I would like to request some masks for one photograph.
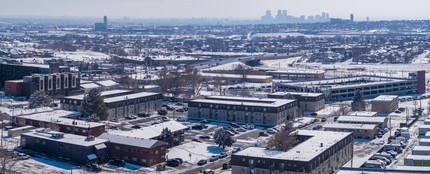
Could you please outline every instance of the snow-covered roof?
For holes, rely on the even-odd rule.
[[[280,71],[282,70],[279,70],[275,71],[267,71],[267,73],[272,74],[294,74],[305,75],[316,74],[314,75],[318,74],[322,74],[326,73],[324,71],[314,70],[289,70],[285,71],[285,70]]]
[[[71,125],[76,126],[74,127],[89,128],[103,126],[105,125],[101,123],[91,122],[86,121],[67,118],[64,117],[73,117],[81,115],[81,113],[72,111],[60,110],[53,110],[55,111],[39,113],[28,115],[19,116],[17,117],[28,119],[54,123],[58,124],[67,125]],[[73,123],[77,124],[73,125]]]
[[[98,138],[104,139],[109,141],[112,143],[129,145],[130,146],[140,147],[147,148],[151,148],[159,146],[166,144],[166,143],[161,141],[148,139],[143,138],[131,137],[124,135],[109,133],[102,133]]]
[[[233,74],[217,73],[202,73],[200,74],[204,77],[211,77],[228,78],[236,78],[240,79],[244,77],[240,74]],[[262,75],[247,75],[246,78],[249,79],[267,79],[272,78],[272,76]]]
[[[132,92],[130,91],[132,90],[127,90],[117,89],[118,90],[113,90],[103,91],[99,94],[102,96],[106,96],[119,94]],[[83,100],[84,98],[84,94],[80,94],[82,95],[78,95],[63,97],[66,99]]]
[[[377,112],[365,111],[357,111],[353,112],[347,115],[350,116],[357,116],[372,117],[377,115]]]
[[[413,151],[430,151],[430,146],[414,146]]]
[[[379,95],[379,96],[372,100],[372,102],[381,102],[392,101],[397,98],[399,97],[396,95]]]
[[[313,93],[297,92],[276,92],[274,93],[270,93],[267,95],[271,95],[284,96],[289,94],[294,95],[299,95],[305,97],[317,97],[325,94],[323,93]]]
[[[41,131],[44,130],[48,130],[43,128],[41,128],[25,133],[23,133],[23,135],[40,138],[40,139],[44,139],[48,140],[55,141],[67,144],[72,144],[82,146],[94,146],[100,144],[109,142],[107,140],[98,138],[94,138],[94,140],[88,141],[86,136],[82,136],[73,134],[68,134],[60,132],[54,131]],[[63,134],[63,138],[56,138],[52,137],[52,134]]]
[[[124,101],[127,100],[140,98],[149,96],[158,95],[159,95],[159,93],[145,92],[139,92],[141,93],[137,93],[125,95],[114,97],[109,98],[105,98],[104,101],[106,103],[111,103],[120,101]]]
[[[339,122],[360,122],[377,123],[383,123],[385,122],[387,118],[385,117],[377,117],[355,116],[341,116],[336,120]]]
[[[235,155],[244,156],[265,158],[276,159],[288,160],[305,161],[309,161],[318,156],[319,154],[324,152],[331,147],[351,134],[351,133],[342,132],[326,131],[302,130],[297,131],[298,136],[312,136],[308,139],[287,151],[283,151],[271,150],[265,148],[259,147],[250,147],[236,153]]]
[[[84,83],[86,84],[81,84],[80,86],[85,89],[99,88],[100,86],[94,83]]]
[[[430,155],[414,155],[410,154],[404,159],[407,160],[426,160],[426,161],[430,160]]]
[[[296,100],[282,99],[263,98],[259,98],[239,97],[217,96],[208,96],[204,99],[200,99],[192,100],[192,102],[205,103],[221,104],[234,105],[254,106],[273,107],[278,107],[295,101]]]
[[[99,84],[99,85],[107,87],[108,86],[113,86],[120,85],[118,83],[112,80],[105,80],[103,81],[95,81],[95,83]]]
[[[188,127],[176,121],[167,121],[169,122],[165,122],[158,124],[153,125],[139,129],[135,129],[130,131],[110,130],[109,133],[112,134],[121,135],[125,136],[132,137],[147,139],[151,139],[160,136],[162,131],[164,128],[168,128],[171,132],[176,132],[182,130],[189,128]]]
[[[48,107],[45,107],[33,109],[17,108],[0,107],[0,113],[9,115],[10,116],[14,116],[25,115],[37,113],[53,111],[53,109]]]
[[[357,124],[339,123],[328,123],[322,126],[325,128],[340,129],[361,130],[371,130],[375,129],[377,125],[375,124]]]

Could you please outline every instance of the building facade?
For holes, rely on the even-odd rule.
[[[65,134],[61,132],[52,131],[48,129],[41,128],[31,132],[21,134],[21,140],[20,144],[23,148],[42,153],[52,157],[60,158],[64,160],[79,164],[84,165],[91,161],[102,162],[106,162],[109,160],[108,153],[109,142],[106,140],[93,137],[82,136],[71,134]]]
[[[189,110],[188,113],[188,117],[192,119],[202,119],[226,122],[235,122],[245,124],[253,124],[263,126],[274,126],[295,117],[299,114],[298,109],[298,104],[297,100],[275,99],[268,99],[250,98],[236,97],[214,96],[208,96],[203,99],[199,99],[193,100],[188,103]]]
[[[377,133],[377,126],[373,124],[356,124],[338,123],[333,123],[329,124],[326,124],[323,126],[324,130],[328,131],[347,132],[352,132],[352,137],[361,139],[362,138],[369,139],[373,139],[376,137]]]
[[[109,140],[111,144],[111,148],[109,150],[109,155],[111,159],[121,159],[127,162],[143,166],[149,167],[154,165],[165,161],[165,157],[167,150],[167,143],[161,141],[148,139],[138,138],[121,135],[115,134],[104,133],[98,138]]]
[[[325,106],[325,97],[323,93],[309,93],[289,92],[274,92],[276,93],[272,93],[268,94],[268,98],[289,99],[294,99],[298,100],[299,104],[299,108],[303,111],[309,111],[314,112],[323,109]]]
[[[371,100],[372,111],[380,113],[389,113],[393,112],[398,108],[399,104],[399,99],[397,95],[381,95],[375,98],[376,99]]]
[[[353,147],[352,137],[351,133],[323,131],[319,131],[299,130],[297,134],[300,143],[288,151],[279,151],[258,147],[250,147],[232,155],[231,159],[232,173],[237,174],[248,174],[253,173],[258,174],[262,173],[291,174],[303,174],[307,173],[316,174],[329,174],[333,173],[347,162],[352,159]]]
[[[60,64],[58,63],[42,64],[35,64],[17,62],[11,63],[2,62],[4,63],[0,63],[0,85],[2,85],[3,86],[5,81],[12,80],[17,80],[21,79],[26,76],[30,76],[34,74],[48,74],[55,73],[70,72],[70,67],[64,66],[60,66]]]

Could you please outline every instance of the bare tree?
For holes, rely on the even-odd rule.
[[[238,72],[241,76],[243,81],[246,81],[248,75],[252,70],[252,68],[248,66],[242,64],[238,64],[234,67],[234,71]]]
[[[6,144],[8,145],[0,147],[0,174],[8,174],[19,173],[14,171],[13,172],[13,168],[16,164],[17,162],[18,161],[14,159],[14,156],[13,151],[7,150],[10,149],[15,149],[17,145],[17,143],[10,142]]]
[[[297,137],[296,133],[292,132],[293,131],[289,129],[285,129],[275,134],[271,137],[269,139],[267,145],[267,147],[275,150],[284,151],[290,150],[292,148],[297,144]]]
[[[339,107],[339,109],[336,113],[336,115],[340,116],[345,115],[347,115],[350,111],[351,113],[351,108],[349,104],[340,104]]]

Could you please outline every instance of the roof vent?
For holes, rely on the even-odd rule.
[[[86,136],[88,137],[84,140],[89,141],[94,141],[95,139],[95,137],[91,135],[88,135],[90,136]]]
[[[322,144],[321,142],[320,147],[323,147],[323,143]]]
[[[57,139],[59,139],[64,138],[64,134],[62,133],[55,133],[51,134],[51,137]]]

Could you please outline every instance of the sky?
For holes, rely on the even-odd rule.
[[[132,18],[217,18],[244,19],[257,19],[265,13],[265,10],[272,10],[272,15],[276,15],[276,10],[281,9],[288,10],[289,14],[294,16],[307,15],[305,16],[320,14],[323,12],[329,12],[331,17],[349,18],[349,14],[353,13],[356,20],[365,20],[367,16],[372,20],[389,20],[412,19],[430,19],[430,0],[0,0],[0,16],[5,17],[97,17],[106,15],[112,18],[121,18],[125,16]]]

